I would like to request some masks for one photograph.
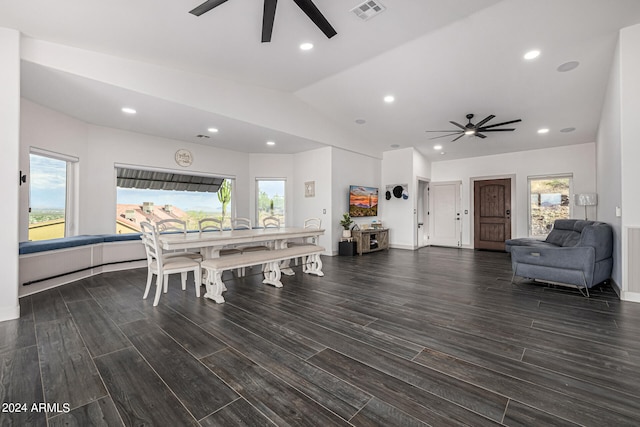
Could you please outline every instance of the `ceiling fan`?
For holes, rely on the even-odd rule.
[[[316,25],[329,39],[337,34],[335,30],[311,0],[293,0],[298,6]],[[264,0],[263,22],[262,29],[262,42],[270,42],[272,34],[276,8],[277,4],[277,0]],[[195,16],[199,16],[226,2],[228,0],[207,0],[189,12]]]
[[[510,131],[514,131],[514,128],[507,128],[495,129],[495,127],[514,123],[521,122],[521,119],[518,119],[500,123],[485,126],[486,123],[496,117],[494,115],[490,115],[476,124],[470,123],[474,116],[474,114],[467,114],[468,123],[466,125],[462,125],[454,121],[449,122],[461,129],[454,130],[432,131],[425,131],[428,132],[451,132],[446,135],[439,136],[429,139],[435,139],[455,135],[459,135],[450,142],[453,142],[461,138],[466,135],[471,136],[475,136],[483,139],[487,136],[482,134],[486,132]]]

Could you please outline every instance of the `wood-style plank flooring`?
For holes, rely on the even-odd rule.
[[[284,426],[289,425],[420,426],[487,425],[530,426],[640,426],[640,304],[621,302],[607,284],[592,290],[589,300],[574,289],[546,286],[523,281],[512,285],[510,259],[505,253],[431,247],[415,251],[393,250],[352,257],[323,257],[325,277],[305,276],[297,266],[293,277],[283,276],[284,289],[262,285],[258,267],[242,279],[226,274],[225,305],[196,297],[192,285],[182,292],[178,274],[171,278],[169,293],[162,295],[159,307],[152,307],[152,298],[142,300],[147,269],[103,274],[21,299],[21,319],[0,323],[0,366],[1,426],[131,425],[142,426]]]

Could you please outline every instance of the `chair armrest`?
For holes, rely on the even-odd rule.
[[[581,247],[549,248],[518,246],[511,249],[512,264],[520,263],[555,268],[575,270],[581,270],[585,272],[592,272],[595,262],[595,248],[588,246]]]

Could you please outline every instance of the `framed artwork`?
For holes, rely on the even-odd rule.
[[[315,181],[309,181],[304,183],[305,190],[305,197],[315,197]]]

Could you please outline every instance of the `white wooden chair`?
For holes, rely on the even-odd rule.
[[[252,229],[250,218],[238,217],[231,220],[233,230]],[[247,253],[261,251],[266,251],[271,249],[268,245],[248,245],[246,246],[239,246],[238,249],[241,249],[243,253]],[[243,267],[238,271],[238,275],[242,277],[245,276],[245,267]],[[264,271],[265,265],[262,266]]]
[[[280,219],[274,216],[268,216],[264,218],[263,219],[263,227],[266,228],[280,228]]]
[[[304,222],[304,229],[321,229],[321,222],[322,222],[320,218],[307,218]],[[291,241],[287,243],[287,247],[301,246],[311,244],[319,244],[315,241],[316,237],[312,238],[312,240],[310,243],[308,236],[298,241]],[[303,266],[306,264],[306,257],[301,257],[301,259]],[[294,262],[297,267],[298,264],[298,258],[294,258]]]
[[[222,220],[215,218],[204,218],[199,221],[199,232],[201,236],[203,232],[211,231],[215,231],[220,232],[223,230],[222,224]],[[242,250],[237,248],[228,248],[219,250],[220,256],[226,255],[237,254],[242,253]]]
[[[140,223],[142,231],[142,240],[145,246],[148,264],[148,274],[146,286],[143,299],[146,299],[150,291],[153,275],[156,275],[156,291],[153,306],[157,306],[162,292],[166,293],[168,289],[168,278],[170,274],[181,273],[182,290],[186,290],[186,285],[187,275],[189,271],[193,271],[196,294],[200,298],[201,276],[202,278],[200,262],[186,257],[174,257],[165,259],[164,255],[158,241],[158,234],[155,227],[151,224],[147,222]]]
[[[159,234],[170,233],[183,233],[186,237],[187,231],[187,226],[185,221],[178,219],[166,219],[155,222],[156,229]],[[187,257],[198,261],[202,261],[203,257],[200,253],[183,250],[184,251],[164,252],[164,258],[167,259],[174,257]]]
[[[239,217],[232,220],[232,225],[234,230],[248,229],[252,229],[251,223],[250,219],[246,218]],[[271,249],[267,246],[263,245],[257,245],[255,246],[242,246],[238,247],[244,252],[250,252],[267,250]]]

